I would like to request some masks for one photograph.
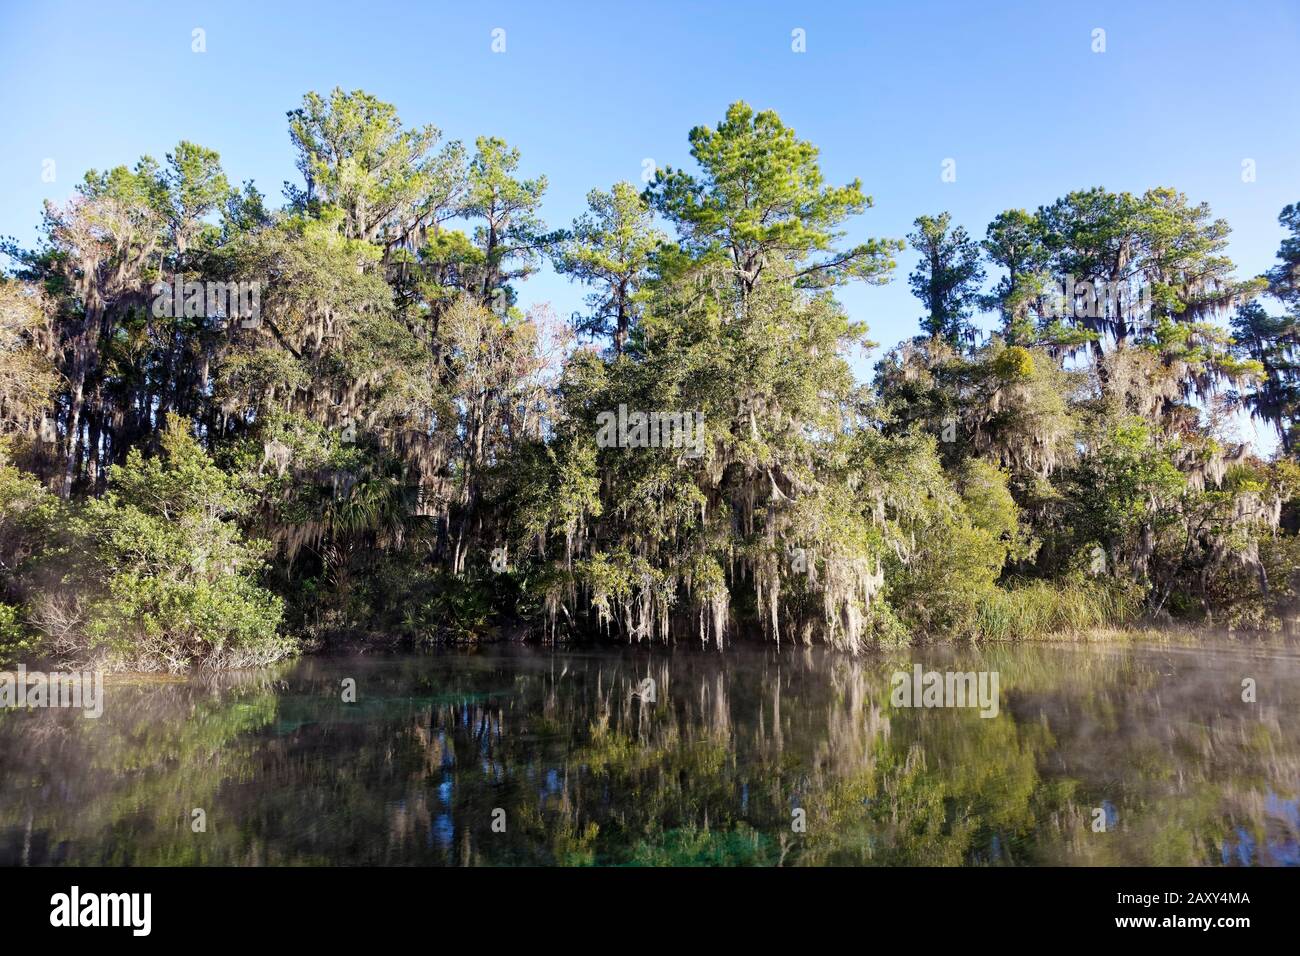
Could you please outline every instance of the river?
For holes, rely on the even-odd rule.
[[[722,652],[683,647],[558,649],[499,645],[418,655],[303,658],[274,669],[166,681],[109,679],[101,717],[57,709],[0,709],[0,864],[763,865],[1295,865],[1300,863],[1300,659],[1295,644],[1249,644],[1223,640],[1190,647],[1125,643],[918,647],[851,657],[827,650],[737,644]],[[901,706],[897,694],[919,663],[924,672],[996,675],[996,715],[972,706]]]

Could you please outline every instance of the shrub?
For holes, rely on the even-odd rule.
[[[233,519],[245,514],[251,505],[232,477],[217,467],[194,440],[182,418],[171,417],[162,436],[162,454],[149,459],[132,449],[125,466],[111,468],[106,496],[88,502],[76,520],[79,531],[92,546],[97,565],[97,596],[89,603],[86,652],[106,655],[113,664],[143,670],[181,670],[196,663],[208,666],[246,666],[267,663],[290,654],[294,644],[276,634],[283,614],[282,600],[257,585],[254,578],[263,568],[264,543],[246,540]]]
[[[1006,473],[986,462],[973,458],[959,471],[956,489],[959,494],[950,513],[939,512],[924,533],[917,535],[917,547],[905,563],[897,562],[891,566],[889,599],[904,624],[926,635],[969,635],[977,632],[981,603],[996,590],[996,584],[1008,557],[1025,557],[1035,545],[1027,539],[1021,526],[1019,511],[1007,487]]]
[[[39,641],[24,628],[18,607],[0,602],[0,668],[27,659],[38,645]]]

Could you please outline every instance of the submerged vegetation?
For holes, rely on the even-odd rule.
[[[834,296],[846,282],[889,282],[904,239],[844,240],[849,222],[872,206],[860,183],[825,184],[815,149],[772,113],[733,103],[719,125],[690,131],[694,170],[661,168],[643,191],[625,182],[594,192],[569,228],[550,229],[538,215],[547,179],[527,176],[520,152],[496,137],[444,144],[437,128],[403,126],[394,107],[362,92],[308,95],[288,119],[301,179],[278,210],[250,183],[231,185],[214,151],[184,141],[164,158],[89,174],[67,204],[48,204],[39,247],[4,246],[14,266],[0,282],[0,662],[52,660],[158,670],[268,663],[304,645],[463,642],[491,634],[724,644],[741,634],[848,649],[924,636],[1028,638],[1152,619],[1268,628],[1293,615],[1300,555],[1294,514],[1300,334],[1300,204],[1285,209],[1279,264],[1265,276],[1240,280],[1225,253],[1229,225],[1172,188],[1116,194],[1097,187],[996,216],[979,242],[944,213],[915,220],[920,335],[884,353],[871,384],[857,382],[849,361],[871,342]],[[518,305],[520,286],[544,259],[590,291],[586,312],[569,322]],[[1247,413],[1276,431],[1281,447],[1270,461],[1232,439],[1234,420]],[[735,847],[701,847],[682,833],[682,854],[734,853]],[[993,333],[975,327],[978,312],[997,314]]]

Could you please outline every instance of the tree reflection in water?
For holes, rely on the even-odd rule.
[[[1298,863],[1300,662],[1288,649],[1056,646],[897,650],[855,658],[814,649],[636,650],[481,649],[417,657],[306,659],[272,670],[170,683],[111,683],[102,719],[55,711],[0,711],[0,862],[8,864],[664,864],[783,865],[1140,864],[1274,865]],[[918,662],[935,670],[998,670],[1003,695],[998,717],[983,720],[975,710],[892,708],[889,676]],[[1258,704],[1240,700],[1245,675],[1259,682]],[[343,703],[340,686],[347,676],[357,680],[358,702]],[[191,832],[194,808],[206,811],[207,832]],[[497,808],[504,810],[505,832],[492,828]],[[1098,809],[1108,830],[1093,832]]]

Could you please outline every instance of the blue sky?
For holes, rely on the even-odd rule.
[[[876,206],[851,224],[850,237],[905,235],[916,215],[947,210],[979,238],[997,211],[1046,203],[1073,189],[1098,185],[1131,192],[1168,184],[1209,205],[1233,226],[1230,252],[1244,276],[1271,266],[1282,232],[1275,217],[1300,191],[1300,2],[951,3],[625,2],[337,3],[29,3],[4,0],[0,10],[0,83],[6,146],[0,153],[0,234],[34,242],[43,198],[65,199],[86,170],[133,162],[146,151],[159,159],[183,137],[219,150],[231,181],[251,180],[278,202],[283,181],[297,179],[284,116],[308,90],[363,89],[395,103],[407,124],[434,123],[451,139],[497,134],[522,150],[525,175],[547,174],[550,186],[543,211],[549,225],[566,225],[583,207],[586,192],[621,179],[639,182],[644,158],[675,166],[689,162],[686,134],[693,125],[717,122],[734,99],[776,110],[801,136],[819,145],[828,181],[861,180]],[[915,332],[920,311],[905,282],[915,257],[906,252],[890,286],[847,289],[840,298],[886,347]],[[522,285],[521,305],[548,300],[562,316],[581,306],[583,290],[545,271]],[[206,30],[206,53],[191,52],[191,30]],[[506,30],[506,53],[491,52],[491,31]],[[806,31],[806,53],[791,52],[791,30]],[[957,182],[941,182],[941,163],[956,160]],[[1242,160],[1255,160],[1256,181],[1242,182]],[[45,159],[56,160],[56,182],[41,181]],[[1106,52],[1092,52],[1095,28],[1105,29]]]

